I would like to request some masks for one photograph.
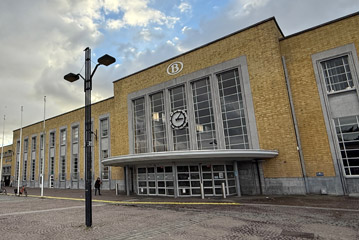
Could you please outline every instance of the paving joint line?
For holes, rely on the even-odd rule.
[[[228,202],[224,203],[220,202],[168,202],[152,202],[148,201],[138,202],[133,201],[133,199],[125,201],[101,200],[96,199],[92,199],[92,202],[105,203],[121,205],[206,205],[229,206],[251,206],[272,207],[295,208],[306,209],[310,209],[325,210],[334,211],[355,212],[359,212],[359,209],[355,209],[333,208],[319,207],[303,206],[283,205],[255,203],[244,203]],[[50,196],[28,195],[28,197],[47,199],[69,200],[76,201],[85,201],[85,199],[80,198],[60,197]],[[14,196],[18,195],[8,193],[7,195]]]
[[[240,203],[230,202],[223,203],[219,202],[167,202],[152,202],[146,201],[142,202],[126,201],[122,201],[104,200],[92,199],[92,202],[106,203],[115,204],[122,205],[120,204],[127,205],[240,205]],[[39,198],[48,199],[70,200],[79,201],[85,201],[85,199],[79,198],[61,197],[49,196],[29,195],[27,197]],[[11,195],[15,196],[15,194],[9,194],[7,195]]]

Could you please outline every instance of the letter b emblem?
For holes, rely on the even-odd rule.
[[[175,63],[171,63],[167,68],[167,73],[170,75],[174,75],[180,72],[183,68],[183,63],[181,62],[173,62]]]

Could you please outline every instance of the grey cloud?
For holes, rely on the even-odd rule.
[[[175,46],[168,44],[164,43],[160,45],[156,48],[157,49],[151,50],[149,49],[141,53],[134,59],[124,59],[123,63],[120,67],[119,69],[119,73],[121,77],[126,76],[130,74],[141,70],[156,64],[169,58],[177,55],[181,53],[178,50]]]
[[[57,115],[83,105],[83,99],[78,95],[84,91],[82,86],[72,85],[63,80],[63,75],[70,71],[79,71],[83,63],[82,50],[87,46],[95,45],[101,39],[96,30],[91,28],[91,24],[81,26],[75,22],[66,21],[65,18],[69,16],[69,11],[76,2],[52,1],[22,1],[2,0],[0,4],[0,50],[0,78],[2,85],[0,89],[1,102],[0,114],[7,114],[6,127],[6,142],[11,144],[11,131],[20,127],[20,106],[24,105],[24,117],[23,126],[40,121],[43,117],[43,96],[48,95],[48,104],[47,117]],[[5,110],[3,106],[8,106]]]
[[[239,0],[232,0],[228,6],[210,19],[203,19],[198,30],[193,29],[184,33],[185,37],[180,46],[185,49],[191,49],[200,45],[204,44],[241,29],[273,16],[275,16],[284,34],[288,35],[331,20],[358,11],[359,7],[359,2],[356,0],[318,0],[314,1],[310,0],[295,1],[283,0],[270,0],[265,5],[255,8],[248,9],[249,14],[243,14],[240,8]]]

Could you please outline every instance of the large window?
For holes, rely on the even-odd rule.
[[[213,149],[217,148],[217,142],[215,132],[215,126],[213,109],[212,104],[212,99],[211,95],[210,82],[208,78],[206,78],[201,80],[193,82],[192,87],[194,107],[196,128],[197,136],[197,144],[199,150],[209,149]]]
[[[44,147],[45,149],[44,142],[44,136],[42,133],[40,136],[40,155],[39,170],[39,181],[41,181],[41,176],[43,173],[43,169],[44,153]]]
[[[65,181],[66,179],[66,157],[64,156],[60,156],[60,179],[61,181]]]
[[[259,148],[258,138],[257,138],[252,98],[250,90],[248,75],[246,70],[245,59],[234,59],[223,65],[218,65],[187,75],[179,77],[157,85],[129,94],[128,107],[130,111],[129,131],[132,132],[130,149],[130,153],[137,154],[151,152],[201,150],[228,149],[240,149]],[[240,71],[238,66],[243,66]]]
[[[147,152],[146,141],[146,131],[145,110],[145,101],[143,97],[139,99],[133,101],[134,109],[134,131],[135,145],[134,150],[135,148],[135,153],[143,153]]]
[[[100,169],[100,173],[102,177],[103,180],[108,180],[110,177],[110,170],[109,166],[105,166],[100,162],[104,159],[108,158],[109,156],[109,118],[107,117],[100,120],[100,130],[101,134],[100,135],[100,157],[99,161]]]
[[[345,173],[348,176],[359,176],[359,116],[351,116],[349,117],[344,117],[335,119],[336,131],[338,140]]]
[[[72,141],[75,143],[77,143],[79,139],[79,129],[76,125],[76,127],[73,127],[72,130],[72,139],[73,137]]]
[[[35,179],[36,160],[36,137],[32,137],[32,141],[31,154],[31,177],[30,175],[31,181],[32,181],[36,180]]]
[[[66,129],[62,129],[60,132],[60,159],[59,163],[60,163],[59,169],[60,175],[59,177],[60,181],[65,181],[66,179],[66,141],[67,143],[66,139],[67,133]]]
[[[24,153],[23,160],[23,181],[26,181],[27,179],[27,171],[28,149],[28,139],[26,139],[24,140],[24,144],[23,155]]]
[[[16,161],[15,176],[15,180],[18,181],[19,175],[18,176],[19,171],[20,155],[20,141],[17,141],[16,152]]]
[[[328,93],[332,93],[337,91],[354,88],[352,76],[348,60],[348,56],[346,55],[347,56],[343,56],[328,60],[321,62],[327,90]]]
[[[50,148],[55,147],[55,132],[51,132],[50,135]]]
[[[177,110],[181,110],[185,112],[187,112],[187,107],[185,90],[184,85],[169,89],[170,95],[171,109],[171,113],[173,113]],[[190,149],[189,140],[189,132],[188,127],[185,126],[184,128],[180,129],[173,129],[173,142],[174,150],[188,150]]]
[[[66,145],[66,130],[64,129],[65,130],[61,130],[60,135],[60,145],[63,146],[61,145]]]
[[[106,119],[102,119],[100,122],[101,136],[102,137],[107,137],[108,135],[108,118],[104,118]]]
[[[152,132],[153,152],[167,151],[166,135],[166,129],[165,124],[166,120],[166,116],[164,112],[164,104],[163,93],[162,92],[158,93],[157,93],[150,96],[151,100],[151,110],[152,122],[151,120],[152,126]]]
[[[72,127],[72,154],[71,158],[72,162],[72,170],[71,168],[72,175],[71,177],[72,181],[78,181],[79,177],[79,163],[78,159],[79,147],[79,126],[76,126]]]
[[[248,149],[249,147],[244,106],[239,76],[238,75],[238,70],[232,70],[217,75],[218,81],[220,98],[222,114],[223,124],[225,136],[225,144],[227,149]]]
[[[55,143],[56,139],[55,138],[55,132],[50,132],[49,143],[49,174],[52,175],[51,178],[53,178],[54,170],[55,172]]]

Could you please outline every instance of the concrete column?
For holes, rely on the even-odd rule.
[[[238,197],[241,197],[240,185],[239,174],[237,161],[234,161],[234,171],[236,184],[237,194]]]
[[[174,192],[174,197],[177,198],[178,196],[178,188],[177,173],[176,164],[174,164],[172,165],[173,171],[173,176]]]
[[[126,187],[126,193],[128,197],[130,194],[129,178],[129,167],[127,166],[126,165],[124,169],[125,171]]]

